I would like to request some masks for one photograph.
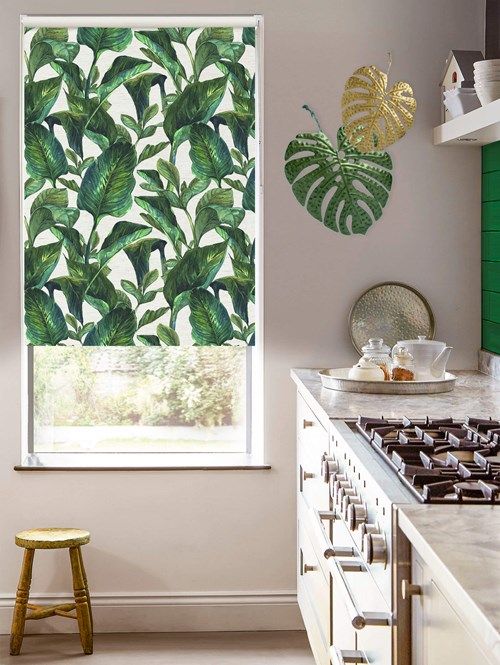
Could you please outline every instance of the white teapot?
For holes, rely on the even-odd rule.
[[[363,356],[354,367],[350,369],[348,374],[348,378],[351,379],[363,381],[383,381],[385,377],[384,371],[378,365]]]
[[[393,355],[397,346],[404,346],[413,357],[415,362],[415,381],[443,379],[444,377],[446,365],[453,347],[448,346],[443,342],[432,340],[427,340],[425,336],[420,335],[417,340],[406,340],[398,341],[393,350]]]

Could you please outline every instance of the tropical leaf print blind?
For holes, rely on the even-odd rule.
[[[255,27],[85,27],[24,27],[24,307],[26,338],[30,345],[250,345],[254,343],[256,126],[255,119]]]

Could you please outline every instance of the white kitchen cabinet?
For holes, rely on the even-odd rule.
[[[328,651],[330,642],[329,609],[330,605],[330,587],[329,578],[325,578],[323,571],[315,554],[314,549],[303,527],[299,520],[298,541],[299,548],[298,575],[298,600],[315,660],[318,665],[329,665]]]
[[[446,596],[446,589],[442,589],[433,577],[432,570],[412,547],[412,583],[420,587],[420,595],[412,595],[412,665],[484,665],[495,662],[490,660],[477,643],[460,618]]]
[[[351,483],[357,483],[358,488],[366,489],[366,482],[362,481],[361,468],[348,449],[340,450],[339,441],[299,393],[297,402],[298,484],[297,512],[298,516],[298,600],[316,665],[324,665],[368,662],[372,665],[392,665],[390,609],[353,537],[356,526],[350,526],[340,500],[334,501],[333,485],[337,474],[346,499],[353,496],[354,488]],[[348,468],[352,479],[347,483],[341,479]],[[355,625],[364,621],[366,612],[366,626]],[[379,563],[380,569],[385,570],[383,563]]]
[[[297,420],[298,494],[297,498],[298,528],[297,589],[299,605],[316,665],[330,665],[329,650],[331,640],[330,617],[330,575],[324,568],[320,559],[321,553],[311,539],[312,533],[310,521],[313,511],[328,510],[330,504],[329,499],[328,484],[323,481],[321,465],[323,456],[327,454],[329,449],[329,440],[328,433],[303,399],[299,395],[297,405]]]

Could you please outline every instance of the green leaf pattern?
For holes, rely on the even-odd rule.
[[[255,276],[255,32],[253,28],[161,28],[154,30],[84,28],[40,28],[24,32],[24,224],[25,322],[27,343],[34,345],[164,345],[254,345]]]
[[[390,155],[385,151],[362,152],[348,141],[344,128],[340,127],[337,132],[337,146],[333,145],[328,136],[323,132],[316,115],[308,105],[303,105],[317,125],[318,131],[300,133],[288,144],[285,154],[285,175],[298,202],[305,207],[311,216],[324,224],[327,228],[344,235],[365,234],[381,216],[388,201],[393,181],[392,172],[393,164]],[[248,210],[255,204],[255,180],[253,169],[243,197],[243,207]]]

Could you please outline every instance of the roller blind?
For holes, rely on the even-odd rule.
[[[23,17],[24,201],[24,309],[26,338],[29,345],[127,346],[132,345],[250,345],[254,343],[255,279],[255,180],[257,151],[255,102],[256,84],[256,26],[255,17],[185,19],[68,17]]]

